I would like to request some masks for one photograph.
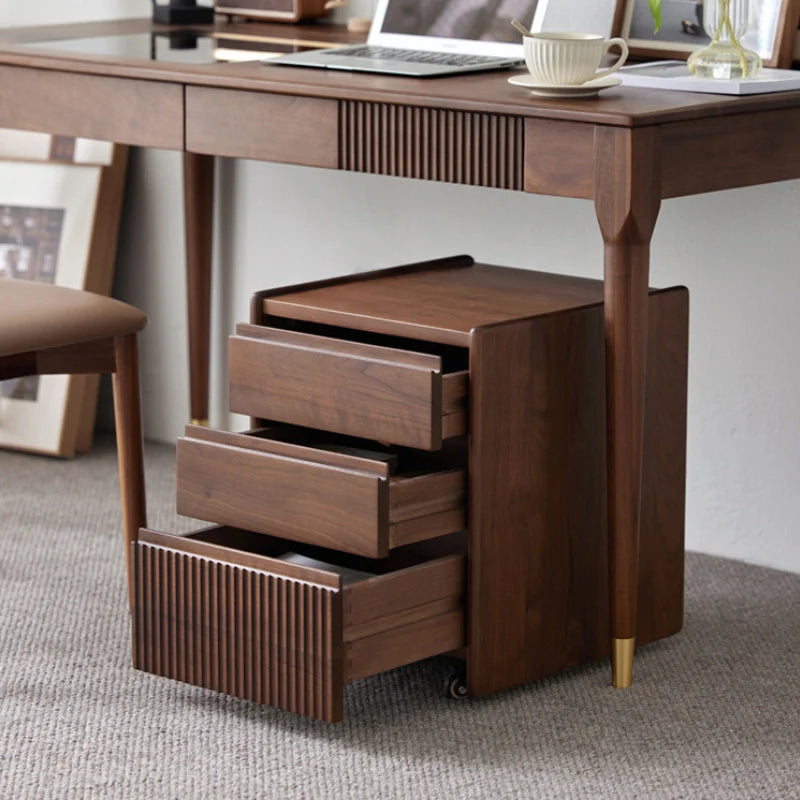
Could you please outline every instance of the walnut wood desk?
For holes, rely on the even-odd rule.
[[[538,100],[494,74],[423,80],[271,67],[255,63],[190,65],[71,52],[62,46],[28,48],[24,42],[164,31],[143,20],[0,32],[0,125],[184,151],[192,417],[207,417],[208,329],[214,156],[238,157],[588,199],[593,199],[604,242],[611,637],[615,685],[629,684],[635,634],[647,321],[649,245],[662,199],[800,177],[800,92],[734,98],[617,88],[592,101]],[[332,41],[344,38],[322,25],[293,29],[299,37]],[[246,32],[286,37],[290,29],[277,25],[248,25]]]

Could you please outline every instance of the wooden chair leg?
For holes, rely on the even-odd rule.
[[[138,538],[139,528],[146,526],[146,509],[143,456],[143,442],[141,416],[137,335],[132,334],[114,339],[116,370],[113,377],[114,400],[119,474],[130,607],[133,608],[134,588],[132,569],[131,546]]]

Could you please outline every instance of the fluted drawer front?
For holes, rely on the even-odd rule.
[[[523,175],[524,128],[522,118],[481,113],[356,101],[340,101],[340,166],[344,169],[371,173],[517,190],[522,189]]]
[[[464,646],[465,536],[461,534],[408,546],[379,562],[227,527],[212,527],[183,536],[143,530],[131,548],[134,567],[133,666],[148,672],[334,723],[341,719],[345,683]]]
[[[134,667],[159,675],[327,721],[339,721],[342,712],[341,621],[341,594],[334,589],[254,569],[236,566],[142,542],[134,546],[137,591],[133,623]]]

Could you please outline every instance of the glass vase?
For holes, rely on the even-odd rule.
[[[702,4],[703,26],[711,41],[708,46],[693,53],[688,60],[689,71],[699,77],[725,80],[755,77],[761,72],[762,61],[758,53],[743,47],[740,42],[746,31],[748,24],[749,4],[748,0],[705,0]]]

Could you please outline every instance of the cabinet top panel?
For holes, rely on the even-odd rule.
[[[469,346],[470,332],[473,328],[603,302],[603,281],[512,268],[472,263],[467,256],[360,275],[267,293],[262,296],[262,311],[269,315],[409,337],[463,346]]]

